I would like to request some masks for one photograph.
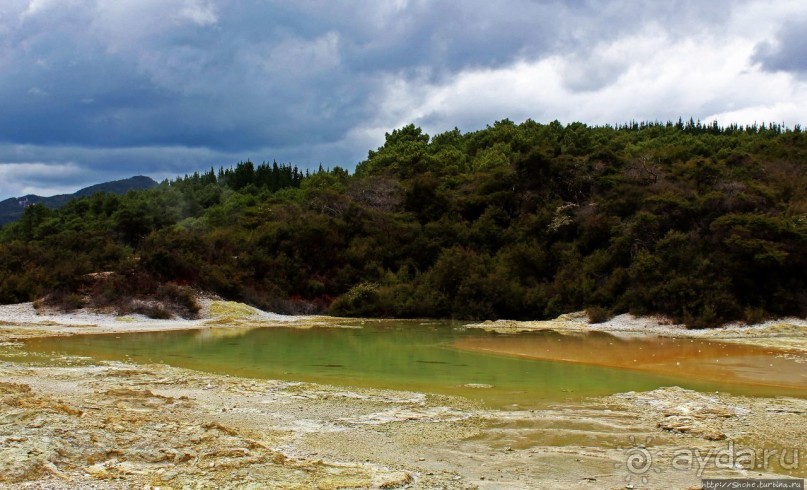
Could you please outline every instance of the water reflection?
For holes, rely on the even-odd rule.
[[[257,326],[253,326],[249,327],[212,328],[206,328],[195,331],[194,339],[202,342],[209,341],[217,341],[223,339],[227,339],[241,337],[247,334],[251,331],[257,328],[262,328]]]
[[[807,396],[807,382],[775,383],[780,369],[795,377],[804,375],[804,365],[794,366],[764,350],[704,342],[673,339],[626,339],[598,333],[581,336],[562,335],[555,332],[515,336],[494,335],[444,324],[392,321],[367,322],[361,329],[329,328],[300,329],[283,327],[231,329],[208,329],[200,331],[147,333],[112,336],[79,336],[68,338],[31,340],[25,347],[30,352],[91,356],[96,359],[125,360],[144,363],[157,362],[206,371],[250,377],[319,382],[348,386],[365,386],[463,395],[493,406],[537,406],[548,402],[674,385],[705,391],[730,391],[747,394]],[[710,370],[719,362],[714,371],[725,374],[725,378],[693,376],[698,369]],[[771,386],[753,384],[761,374]],[[763,360],[771,365],[763,370]]]
[[[513,335],[497,335],[457,339],[452,345],[460,349],[535,359],[591,364],[601,366],[637,370],[704,380],[775,386],[807,390],[807,359],[796,355],[785,355],[781,352],[766,348],[743,344],[724,343],[692,339],[661,338],[638,335],[613,335],[605,332],[575,333],[568,334],[551,331],[544,331],[527,334]]]

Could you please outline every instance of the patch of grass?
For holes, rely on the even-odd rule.
[[[257,311],[256,309],[245,304],[231,301],[214,301],[210,307],[210,314],[215,317],[223,317],[235,319],[242,318],[252,317]]]

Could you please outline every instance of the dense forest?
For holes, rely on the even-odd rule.
[[[368,154],[352,174],[340,168],[304,173],[289,165],[243,163],[163,182],[157,188],[122,195],[101,194],[74,200],[58,211],[30,205],[20,220],[0,228],[0,303],[24,302],[42,298],[64,308],[109,304],[158,316],[167,314],[148,300],[174,301],[185,316],[195,312],[189,288],[213,293],[275,311],[297,313],[328,312],[334,315],[474,319],[539,319],[585,308],[595,322],[621,312],[664,314],[697,329],[735,320],[754,322],[769,317],[807,314],[807,135],[797,126],[721,126],[696,122],[633,123],[618,127],[503,120],[476,132],[450,131],[430,137],[412,124],[387,134],[384,145]]]

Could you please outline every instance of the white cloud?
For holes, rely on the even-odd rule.
[[[803,128],[807,109],[807,100],[803,99],[801,101],[795,102],[778,102],[768,105],[761,105],[744,107],[740,109],[712,114],[705,118],[706,121],[717,120],[723,122],[736,122],[741,125],[752,124],[784,123],[788,128],[799,123]]]
[[[26,9],[21,13],[21,18],[26,18],[35,16],[41,13],[54,6],[59,4],[59,0],[30,0]]]
[[[64,182],[88,172],[72,162],[60,163],[25,162],[11,163],[0,163],[0,198],[15,196],[19,197],[30,194],[48,196],[62,193],[73,192],[78,189]]]
[[[198,0],[185,0],[181,8],[179,16],[180,18],[189,20],[199,26],[206,26],[214,24],[218,21],[218,16],[215,7],[209,2],[202,2]]]
[[[40,177],[44,175],[50,175],[56,177],[72,176],[81,172],[81,168],[72,162],[57,164],[52,164],[40,162],[18,162],[12,163],[0,162],[0,178],[6,179],[35,176]]]
[[[90,33],[105,44],[108,51],[112,53],[139,53],[153,49],[162,49],[166,40],[175,34],[177,29],[187,26],[198,28],[213,25],[218,21],[217,9],[211,2],[200,0],[96,0],[94,7],[87,3],[83,8],[91,17]]]
[[[268,45],[268,56],[263,60],[262,64],[268,75],[272,77],[291,75],[293,76],[312,75],[334,69],[340,64],[339,33],[331,31],[312,39],[288,38]]]
[[[509,118],[518,121],[530,118],[540,121],[558,119],[564,122],[581,121],[591,124],[621,123],[630,120],[676,120],[680,117],[710,120],[717,117],[722,124],[776,121],[791,125],[805,122],[807,102],[807,87],[789,74],[763,72],[752,61],[757,40],[737,30],[727,37],[702,33],[697,37],[677,37],[648,28],[636,34],[592,47],[583,59],[577,54],[557,54],[534,60],[522,60],[499,69],[467,69],[440,83],[428,83],[421,79],[396,78],[388,80],[380,104],[380,116],[365,127],[392,128],[411,122],[421,124],[429,132],[443,131],[457,125],[466,130],[479,128],[498,119]],[[741,15],[738,24],[744,25],[747,16]]]

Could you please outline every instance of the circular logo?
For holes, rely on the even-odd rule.
[[[637,483],[648,485],[648,474],[651,470],[656,473],[662,472],[659,468],[654,468],[654,455],[647,448],[650,444],[653,438],[647,437],[645,444],[638,444],[633,436],[629,437],[630,447],[623,449],[625,456],[624,463],[615,463],[614,467],[618,469],[624,467],[628,472],[625,478],[628,488],[633,488],[634,477]]]
[[[626,450],[626,467],[629,472],[639,475],[646,473],[652,466],[653,460],[652,454],[646,449],[642,447],[634,447]]]

